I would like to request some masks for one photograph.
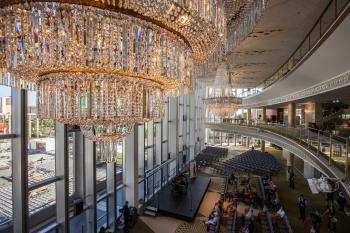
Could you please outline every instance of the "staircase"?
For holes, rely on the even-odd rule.
[[[152,206],[148,206],[145,208],[144,215],[155,217],[158,211],[158,208]]]

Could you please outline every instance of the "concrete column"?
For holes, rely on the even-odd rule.
[[[250,146],[250,137],[247,136],[246,141],[247,143],[246,144],[248,149]]]
[[[315,171],[314,167],[313,167],[308,163],[305,161],[304,162],[304,169],[303,174],[304,172],[304,176],[306,179],[313,178],[315,175]]]
[[[169,140],[169,154],[170,152],[172,158],[176,157],[177,165],[177,170],[178,168],[178,157],[179,147],[178,128],[178,98],[169,98]]]
[[[252,118],[252,112],[250,108],[248,109],[247,110],[247,119],[246,119],[248,126],[251,122]]]
[[[68,202],[69,194],[69,168],[68,147],[68,143],[67,126],[60,123],[56,123],[56,129],[55,131],[56,135],[55,146],[56,150],[55,163],[55,172],[57,177],[61,177],[61,179],[56,182],[56,221],[60,224],[57,232],[64,232],[69,233],[70,228],[69,225],[69,206]]]
[[[302,108],[301,111],[300,125],[305,125],[305,108]]]
[[[287,166],[286,179],[289,180],[289,174],[290,172],[294,172],[294,159],[295,155],[293,153],[289,152],[286,151]],[[285,151],[284,149],[283,152]]]
[[[125,165],[124,170],[125,174],[123,177],[124,179],[126,199],[127,200],[129,201],[130,206],[135,206],[137,209],[138,205],[138,150],[138,127],[134,127],[134,129],[128,136],[125,140],[124,152],[125,158]]]
[[[313,102],[311,102],[306,104],[305,105],[305,123],[306,127],[309,127],[309,123],[316,123],[317,126],[321,126],[323,124],[322,108],[322,104]]]
[[[12,178],[13,216],[13,232],[18,233],[25,233],[29,232],[29,227],[28,218],[29,214],[28,207],[28,154],[27,149],[28,145],[27,124],[27,91],[12,88],[12,103],[11,110],[13,114],[11,115],[12,127],[12,133],[18,135],[16,138],[12,139],[12,172],[13,176]]]
[[[265,152],[265,140],[261,140],[261,151],[264,152]]]
[[[291,127],[295,127],[296,125],[296,120],[295,122],[296,114],[296,104],[294,103],[288,103],[288,126]]]
[[[266,108],[267,107],[263,107],[262,110],[262,120],[265,124],[267,121]]]
[[[190,96],[189,94],[189,116],[187,120],[189,121],[189,146],[190,148],[189,161],[191,161],[194,159],[195,155],[195,147],[196,135],[195,128],[196,112],[195,97],[193,92]]]
[[[222,147],[223,143],[223,139],[222,141],[223,135],[222,134],[224,133],[220,132],[220,144]]]
[[[107,193],[109,194],[108,199],[108,204],[107,209],[108,211],[107,216],[107,220],[108,228],[111,232],[115,230],[115,222],[117,210],[116,209],[116,166],[115,162],[109,162],[111,163],[107,163],[107,170],[106,189]]]
[[[85,158],[84,163],[85,161],[85,201],[86,215],[87,228],[86,233],[93,233],[97,232],[97,221],[96,223],[97,215],[96,182],[96,143],[85,138],[84,137]]]
[[[75,188],[74,195],[78,198],[79,198],[83,199],[84,191],[84,162],[85,158],[84,153],[84,141],[82,132],[78,131],[80,132],[74,132],[73,135],[73,158],[74,158],[73,162],[74,170],[73,168],[74,176],[74,190]]]

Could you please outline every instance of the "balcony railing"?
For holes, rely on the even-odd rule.
[[[344,178],[349,179],[349,138],[341,137],[330,132],[308,127],[298,126],[300,127],[290,127],[286,124],[274,123],[254,122],[252,121],[248,123],[247,121],[240,119],[227,119],[223,122],[217,119],[207,119],[207,123],[212,123],[225,124],[254,127],[269,131],[286,137],[292,139],[305,147],[314,151],[317,155],[327,159],[330,166],[335,166],[343,172]]]
[[[332,0],[327,6],[312,28],[301,43],[284,64],[269,78],[264,81],[258,85],[257,91],[252,92],[248,91],[241,96],[245,97],[257,94],[261,92],[261,89],[264,89],[270,86],[276,82],[285,78],[288,74],[292,72],[310,56],[319,46],[323,42],[348,14],[350,9],[350,0]]]

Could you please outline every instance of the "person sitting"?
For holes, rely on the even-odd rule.
[[[250,224],[252,222],[253,218],[253,209],[251,205],[250,207],[245,209],[245,213],[244,215],[245,221],[243,221],[247,224]]]
[[[285,212],[283,206],[279,207],[281,208],[276,212],[277,213],[271,216],[272,220],[276,222],[278,221],[282,221],[285,216]]]
[[[237,197],[233,197],[231,202],[229,203],[224,211],[224,213],[226,213],[234,211],[236,209],[237,209],[238,202],[238,198]]]
[[[249,233],[249,229],[248,226],[244,226],[240,229],[239,233]]]
[[[208,217],[208,220],[204,221],[205,224],[207,228],[207,232],[208,230],[209,232],[210,226],[212,226],[216,227],[219,222],[219,215],[220,217],[219,211],[220,213],[219,208],[217,204],[215,204],[215,206],[213,210],[211,212]]]

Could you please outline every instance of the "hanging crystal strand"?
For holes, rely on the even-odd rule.
[[[146,29],[142,27],[140,28],[141,32],[140,49],[140,73],[145,74],[147,69],[147,29]]]
[[[152,31],[150,29],[146,29],[146,73],[149,74],[151,73],[152,67],[152,55],[151,57],[152,51],[153,42]]]
[[[129,25],[131,26],[129,30],[128,31],[128,70],[132,72],[135,72],[137,69],[136,64],[136,55],[137,37],[137,26],[133,24]]]

